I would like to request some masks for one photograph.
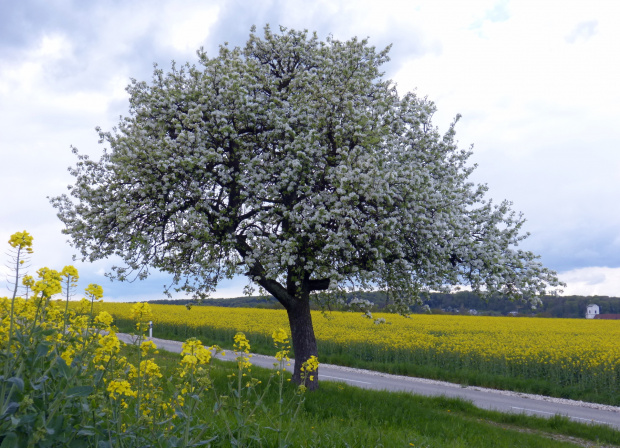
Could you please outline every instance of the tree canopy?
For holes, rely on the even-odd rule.
[[[466,165],[472,150],[459,149],[454,137],[457,118],[443,135],[432,123],[435,104],[410,92],[400,96],[394,84],[384,78],[380,67],[388,61],[389,48],[379,52],[365,40],[319,39],[316,34],[282,28],[276,34],[266,27],[261,38],[253,30],[244,49],[222,46],[214,58],[198,50],[199,65],[172,66],[168,73],[156,67],[151,83],[131,80],[129,113],[111,133],[98,129],[101,143],[109,145],[98,162],[79,154],[76,166],[70,170],[76,180],[68,194],[51,199],[74,244],[89,261],[116,255],[126,262],[112,274],[123,280],[132,272],[144,278],[152,267],[173,275],[175,286],[198,295],[214,290],[220,280],[240,273],[273,295],[288,311],[296,355],[317,355],[307,303],[313,291],[323,291],[317,298],[329,299],[350,288],[388,290],[395,308],[405,311],[423,290],[445,291],[455,285],[468,285],[480,295],[499,293],[507,297],[533,299],[559,284],[555,273],[542,266],[535,254],[516,248],[527,235],[522,233],[523,216],[512,211],[510,202],[495,204],[485,198],[486,187],[468,181],[474,167]],[[306,329],[296,335],[296,325]],[[300,339],[311,339],[308,347]]]

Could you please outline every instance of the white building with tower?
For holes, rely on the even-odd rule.
[[[592,319],[601,312],[598,305],[592,304],[587,306],[586,316],[584,316],[588,319]]]

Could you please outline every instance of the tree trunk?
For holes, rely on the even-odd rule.
[[[295,359],[293,379],[297,384],[303,384],[310,390],[314,390],[318,389],[318,370],[311,372],[302,372],[301,369],[304,362],[308,360],[311,356],[318,356],[318,352],[313,327],[309,300],[292,300],[291,306],[287,310],[290,325],[292,342]],[[313,381],[309,380],[312,375]]]

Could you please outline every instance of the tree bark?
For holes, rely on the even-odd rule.
[[[303,384],[310,390],[318,390],[318,368],[311,372],[301,372],[303,365],[312,355],[318,357],[318,350],[315,337],[310,309],[310,292],[316,290],[325,290],[329,288],[330,282],[328,278],[310,280],[310,273],[306,272],[301,276],[303,280],[301,285],[296,284],[294,275],[289,275],[287,279],[287,287],[282,286],[277,280],[269,279],[265,276],[265,268],[257,261],[249,270],[248,275],[281,303],[287,311],[291,333],[291,338],[295,360],[293,375],[293,380],[298,384]],[[237,249],[243,258],[252,251],[243,236],[237,236]]]
[[[302,372],[301,369],[304,363],[312,356],[318,356],[318,351],[311,317],[309,300],[291,300],[291,305],[287,310],[291,332],[291,336],[295,360],[294,367],[293,380],[298,384],[303,384],[310,390],[314,390],[318,389],[318,369],[313,372]],[[309,380],[312,375],[313,381]]]

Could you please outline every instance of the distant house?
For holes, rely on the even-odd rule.
[[[600,311],[599,306],[595,304],[590,304],[592,305],[588,305],[586,313],[585,318],[590,319],[592,319],[599,315]]]
[[[475,309],[470,309],[469,312],[470,315],[477,315],[478,313],[479,312]]]
[[[603,319],[620,320],[620,314],[598,314],[593,317],[596,319]]]

